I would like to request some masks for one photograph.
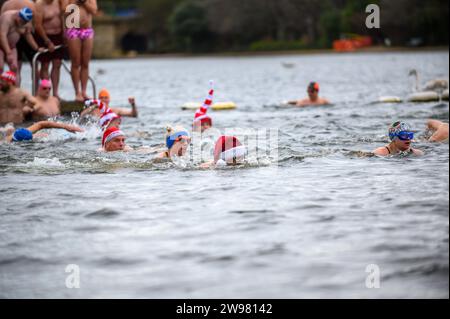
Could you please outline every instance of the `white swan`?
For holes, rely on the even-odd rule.
[[[409,76],[414,76],[416,80],[414,89],[416,92],[421,91],[421,92],[432,91],[439,93],[440,93],[449,88],[449,85],[448,80],[444,79],[435,79],[427,82],[423,88],[420,88],[420,81],[418,71],[414,69],[410,71]]]
[[[435,79],[427,82],[423,88],[421,88],[420,83],[418,71],[414,69],[410,71],[409,76],[415,76],[415,87],[412,88],[414,92],[408,97],[408,101],[413,102],[419,102],[440,101],[443,97],[445,100],[445,92],[448,88],[448,81],[444,79]]]
[[[423,88],[420,87],[419,73],[414,69],[409,72],[409,76],[415,76],[415,85],[412,90],[414,92],[407,97],[406,101],[413,102],[429,102],[445,100],[448,101],[449,97],[449,93],[448,88],[449,87],[448,80],[442,79],[437,79],[427,82]],[[378,99],[377,103],[399,103],[404,102],[402,98],[395,96],[383,96]]]

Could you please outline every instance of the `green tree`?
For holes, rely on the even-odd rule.
[[[181,2],[174,10],[169,19],[169,28],[174,39],[177,47],[179,49],[192,52],[197,52],[211,49],[211,33],[208,27],[207,14],[204,7],[196,1]]]

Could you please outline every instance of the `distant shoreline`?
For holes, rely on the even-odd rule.
[[[348,54],[380,53],[403,52],[424,52],[449,51],[449,46],[427,47],[412,48],[410,47],[391,47],[377,46],[375,47],[365,48],[347,52],[341,52],[330,49],[316,49],[277,51],[266,51],[256,52],[252,51],[234,52],[201,53],[164,53],[166,54],[158,53],[154,54],[150,53],[146,54],[139,54],[131,52],[109,57],[93,57],[97,60],[128,59],[140,59],[163,58],[190,58],[225,57],[249,57],[272,56],[308,55]]]

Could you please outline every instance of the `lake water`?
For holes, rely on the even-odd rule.
[[[123,129],[129,136],[127,143],[133,147],[161,145],[165,126],[169,122],[190,128],[194,112],[180,110],[185,102],[203,102],[210,78],[216,82],[216,101],[234,101],[239,107],[235,111],[211,112],[216,128],[270,129],[276,132],[278,148],[270,150],[278,156],[255,159],[245,166],[233,169],[202,170],[188,160],[181,165],[152,163],[153,155],[97,153],[100,146],[99,130],[92,127],[77,137],[54,131],[46,139],[27,144],[0,146],[0,298],[383,298],[449,298],[449,144],[427,144],[424,134],[427,118],[449,121],[449,103],[399,104],[372,104],[381,95],[407,96],[413,84],[407,75],[410,69],[417,68],[423,80],[449,77],[449,52],[441,51],[418,53],[349,54],[236,57],[162,58],[130,60],[93,61],[92,72],[99,87],[107,87],[112,94],[112,106],[125,106],[129,94],[136,97],[141,117],[137,119],[124,119]],[[387,126],[398,119],[411,123],[418,136],[415,146],[427,152],[423,158],[401,157],[385,159],[360,156],[359,151],[370,151],[387,143]],[[312,80],[321,83],[322,94],[334,102],[333,106],[300,109],[281,107],[280,101],[304,97],[307,84]],[[80,289],[67,289],[67,265],[76,265],[80,271]],[[365,283],[371,269],[380,270],[380,289],[368,289]],[[72,94],[69,78],[64,75],[61,90],[65,98]],[[29,87],[30,69],[23,70],[25,86]],[[296,64],[293,68],[284,68],[283,63]]]

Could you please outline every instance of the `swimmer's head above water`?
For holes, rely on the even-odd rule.
[[[99,124],[102,128],[102,130],[106,130],[111,127],[113,127],[120,128],[120,127],[122,120],[121,116],[118,115],[108,108],[106,112],[102,114],[101,118],[99,120]]]
[[[414,138],[414,134],[411,129],[411,128],[408,124],[403,122],[397,121],[390,126],[389,131],[389,137],[393,145],[401,151],[406,151],[410,149],[412,142]]]
[[[52,83],[50,80],[44,79],[42,80],[41,80],[39,84],[38,95],[42,97],[42,98],[46,98],[50,97],[51,92],[52,88]]]
[[[104,89],[102,89],[99,93],[98,99],[103,103],[107,105],[109,105],[110,101],[110,94],[108,90]]]
[[[13,87],[16,86],[17,78],[15,73],[11,71],[5,71],[7,72],[3,72],[0,76],[0,86],[2,91],[6,93],[7,92]]]
[[[397,121],[390,126],[388,132],[389,138],[391,142],[388,146],[377,148],[373,153],[379,156],[385,156],[401,154],[406,155],[415,155],[420,156],[424,154],[422,151],[412,148],[412,144],[414,139],[414,133],[409,125],[401,121]]]
[[[308,85],[307,92],[309,97],[311,101],[314,101],[318,99],[319,97],[320,86],[319,85],[317,82],[312,82]]]
[[[213,102],[214,92],[214,85],[213,81],[210,81],[210,89],[206,98],[202,106],[197,111],[195,114],[193,125],[193,131],[196,132],[203,132],[212,127],[212,118],[206,114],[209,108],[210,108]]]
[[[195,118],[193,124],[193,131],[198,132],[203,132],[211,128],[212,126],[212,118],[210,117],[205,113],[196,113]]]
[[[19,142],[23,142],[32,141],[33,139],[33,134],[29,129],[23,128],[15,129],[13,125],[9,124],[4,128],[1,128],[1,140],[10,143]]]
[[[184,156],[186,152],[191,141],[190,135],[188,131],[184,128],[180,126],[173,127],[171,126],[167,126],[165,140],[168,151],[167,154],[169,158],[174,155],[179,156]]]
[[[19,128],[21,129],[17,129],[12,136],[12,141],[15,142],[32,141],[33,139],[33,135],[31,131],[25,128]]]
[[[119,129],[115,127],[110,127],[103,133],[102,144],[104,151],[109,152],[124,151],[126,147],[125,140],[126,138],[124,133]]]

